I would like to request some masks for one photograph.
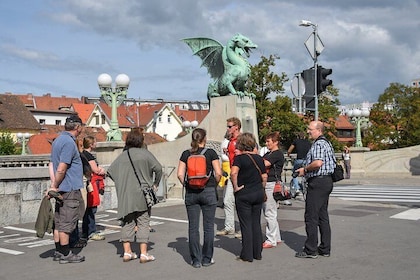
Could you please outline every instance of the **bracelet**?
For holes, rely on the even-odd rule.
[[[304,173],[307,173],[308,169],[307,171],[307,167],[304,167]]]

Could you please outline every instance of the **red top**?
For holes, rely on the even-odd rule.
[[[236,145],[237,138],[232,138],[229,142],[227,149],[228,150],[228,154],[230,165],[231,168],[234,160],[235,155]]]

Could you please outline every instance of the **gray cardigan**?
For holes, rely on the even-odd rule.
[[[128,157],[127,151],[123,151],[111,164],[108,170],[108,174],[114,182],[118,200],[118,218],[120,219],[131,213],[138,211],[145,211],[148,209],[146,203],[142,190],[140,187]],[[141,181],[142,185],[150,187],[154,185],[158,186],[162,176],[162,166],[153,155],[151,152],[144,148],[130,148],[130,154],[134,165]]]

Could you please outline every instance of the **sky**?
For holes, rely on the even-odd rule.
[[[224,45],[237,33],[245,35],[258,45],[249,58],[249,62],[254,65],[260,61],[262,56],[279,55],[279,59],[271,71],[280,75],[284,72],[290,80],[285,85],[285,94],[292,97],[291,82],[295,74],[313,66],[314,62],[304,44],[313,31],[312,27],[299,26],[300,20],[308,20],[317,25],[318,34],[324,45],[324,49],[318,57],[318,64],[334,71],[329,77],[338,91],[341,104],[351,104],[365,102],[376,102],[378,98],[391,83],[410,85],[412,80],[420,78],[420,0],[316,0],[287,0],[241,0],[87,0],[1,0],[0,5],[0,92],[41,95],[49,93],[53,96],[82,97],[100,97],[97,78],[101,73],[108,73],[114,78],[122,72],[131,78],[127,98],[202,101],[207,100],[207,87],[212,80],[205,67],[201,67],[201,61],[181,39],[196,37],[205,37],[213,39]]]

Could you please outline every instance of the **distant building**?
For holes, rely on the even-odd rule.
[[[411,85],[411,86],[416,88],[420,88],[420,78],[418,79],[412,80]]]

